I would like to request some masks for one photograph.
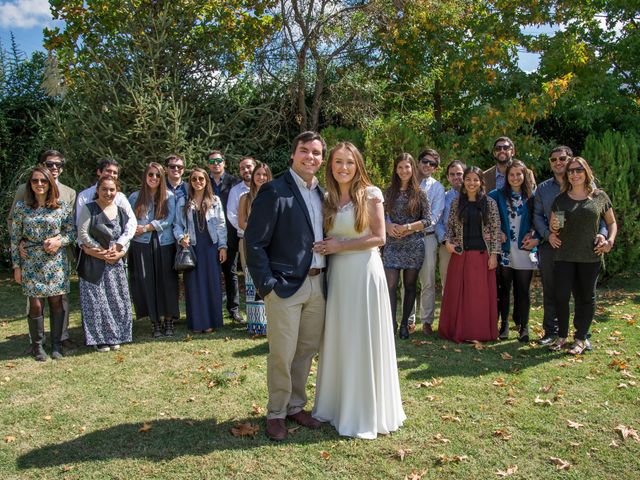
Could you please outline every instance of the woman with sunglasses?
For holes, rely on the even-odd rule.
[[[533,209],[533,188],[530,184],[525,164],[518,160],[512,160],[507,166],[505,173],[506,180],[503,188],[493,190],[489,194],[497,203],[501,221],[501,236],[502,248],[497,269],[498,293],[498,306],[501,322],[499,338],[504,340],[508,338],[511,289],[513,284],[514,294],[513,320],[519,328],[519,341],[525,343],[529,341],[529,332],[530,288],[533,272],[537,267],[537,247],[539,240],[532,223]]]
[[[221,264],[227,259],[227,232],[223,207],[220,198],[214,195],[210,179],[205,169],[195,167],[189,176],[189,184],[188,195],[179,200],[177,207],[176,221],[173,229],[174,237],[182,247],[193,247],[196,258],[196,268],[185,273],[184,277],[188,328],[194,332],[207,333],[223,326],[221,280]]]
[[[569,304],[572,291],[574,296],[574,323],[575,327],[574,342],[569,352],[575,355],[582,354],[586,348],[586,338],[594,316],[596,287],[599,272],[601,268],[604,253],[608,253],[614,245],[617,232],[617,224],[610,199],[605,192],[594,187],[594,175],[586,160],[580,157],[573,157],[568,162],[561,191],[553,203],[550,224],[550,230],[561,240],[555,251],[554,273],[556,308],[559,330],[557,340],[549,347],[554,351],[561,350],[567,342],[570,310]],[[601,218],[607,225],[608,237],[605,243],[600,245],[595,238],[599,234]]]
[[[254,335],[266,335],[267,321],[264,302],[258,293],[256,289],[245,262],[244,243],[244,239],[240,239],[240,248],[242,263],[244,267],[246,294],[247,328],[248,333]],[[257,162],[251,176],[251,185],[249,191],[240,198],[238,210],[238,224],[243,231],[247,228],[249,216],[251,211],[251,206],[261,186],[266,183],[272,180],[273,176],[270,168],[266,163]]]
[[[431,224],[430,208],[427,196],[420,188],[416,176],[416,166],[413,157],[406,152],[395,158],[391,185],[384,194],[387,238],[383,253],[383,262],[388,285],[394,334],[397,328],[396,316],[397,300],[397,290],[401,271],[404,291],[401,322],[398,336],[402,339],[409,339],[408,320],[415,302],[418,274],[423,262],[425,253],[424,238],[424,229]]]
[[[495,272],[498,263],[496,258],[500,252],[500,219],[496,202],[485,194],[483,174],[479,167],[472,166],[465,169],[460,194],[451,204],[446,233],[446,247],[451,255],[442,302],[438,332],[441,337],[458,343],[468,341],[492,341],[497,339],[497,288]]]
[[[44,334],[44,302],[46,298],[49,305],[52,349],[51,359],[59,359],[63,357],[62,344],[62,336],[64,317],[62,298],[69,290],[69,270],[67,258],[66,246],[74,242],[72,206],[59,199],[59,192],[55,181],[49,170],[43,167],[36,167],[31,170],[25,189],[25,198],[15,203],[12,215],[10,232],[12,261],[15,282],[22,285],[23,293],[29,298],[28,324],[32,343],[32,353],[37,361],[44,361],[48,358],[43,348]],[[21,258],[18,247],[22,241],[27,256]]]
[[[94,200],[81,206],[78,223],[78,238],[82,248],[77,269],[80,280],[80,304],[86,345],[92,346],[100,352],[119,349],[121,344],[132,342],[132,310],[126,273],[123,260],[135,231],[126,228],[130,217],[125,208],[116,205],[115,200],[120,188],[118,180],[108,176],[103,176],[98,180]]]
[[[131,282],[131,291],[137,318],[150,317],[152,324],[154,338],[173,335],[173,320],[179,318],[178,287],[177,273],[173,268],[176,251],[172,228],[175,216],[175,200],[173,194],[167,190],[164,167],[155,162],[150,162],[143,172],[141,189],[130,196],[129,201],[133,208],[138,224],[129,252],[129,266]]]

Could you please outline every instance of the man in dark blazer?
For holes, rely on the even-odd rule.
[[[268,322],[267,333],[269,348],[267,363],[268,404],[266,433],[269,438],[277,441],[285,439],[287,434],[285,417],[309,428],[319,428],[321,423],[304,410],[307,400],[306,385],[313,357],[318,351],[324,327],[325,301],[323,287],[326,258],[312,251],[314,243],[323,239],[322,222],[322,194],[315,176],[321,165],[326,151],[326,144],[317,132],[303,132],[293,140],[289,171],[277,179],[262,186],[253,204],[245,235],[248,268],[260,295],[264,300]]]
[[[507,137],[499,137],[494,143],[492,151],[492,155],[496,161],[495,165],[489,169],[483,172],[486,194],[497,188],[499,189],[503,187],[506,180],[505,176],[507,165],[513,158],[515,154],[515,147],[513,141]],[[535,179],[533,172],[527,168],[527,175],[529,183],[534,190],[536,186]]]
[[[243,319],[239,311],[239,296],[237,270],[238,250],[238,246],[239,242],[237,232],[231,223],[226,218],[227,236],[227,258],[221,265],[224,277],[226,296],[226,307],[232,320],[236,322],[242,322]],[[230,191],[233,186],[240,182],[239,178],[225,172],[225,160],[221,151],[215,150],[209,153],[208,158],[209,174],[214,192],[221,200],[225,212],[226,212],[228,196]]]

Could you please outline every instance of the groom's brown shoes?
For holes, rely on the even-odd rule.
[[[287,431],[286,427],[285,420],[281,418],[277,418],[273,419],[266,419],[266,434],[269,439],[276,441],[281,441],[285,439],[287,435]]]
[[[291,415],[287,415],[287,419],[291,420],[299,424],[308,428],[314,429],[318,429],[322,426],[322,422],[319,421],[311,416],[311,414],[303,410]]]

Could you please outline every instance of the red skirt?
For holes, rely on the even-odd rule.
[[[498,320],[496,275],[495,270],[488,270],[488,262],[489,256],[486,251],[467,250],[460,255],[453,254],[449,263],[441,309],[438,332],[441,337],[458,343],[466,341],[496,341],[498,336],[497,319]]]

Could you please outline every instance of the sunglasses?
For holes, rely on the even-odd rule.
[[[184,170],[184,166],[180,165],[179,165],[171,164],[173,165],[168,165],[168,168],[171,170],[177,170],[181,171]]]
[[[216,164],[220,164],[224,163],[224,159],[219,157],[215,158],[212,158],[208,159],[208,163],[211,165]]]
[[[62,168],[64,164],[61,162],[46,161],[44,164],[48,169],[54,169],[52,168],[60,169]]]
[[[511,149],[512,147],[509,145],[497,145],[495,146],[494,147],[494,151],[507,151]]]
[[[50,182],[46,179],[40,178],[31,178],[30,181],[30,183],[34,185],[43,184],[47,184]]]
[[[561,156],[557,157],[550,157],[549,160],[552,163],[556,163],[557,161],[564,162],[568,161],[571,157],[567,156]]]
[[[199,177],[192,177],[191,180],[192,183],[204,183],[206,182],[206,178],[205,177],[201,177],[197,176]]]
[[[576,167],[574,168],[568,168],[567,171],[568,174],[578,174],[586,172],[584,171],[586,170],[582,167]]]
[[[425,159],[421,160],[420,163],[424,165],[428,165],[435,168],[436,167],[438,166],[438,163],[434,161]]]
[[[158,173],[151,172],[147,173],[147,178],[161,178],[161,174],[159,173]]]

